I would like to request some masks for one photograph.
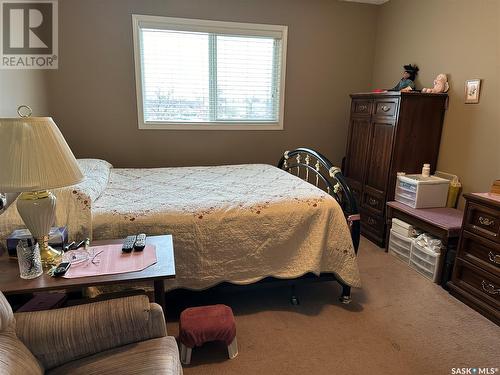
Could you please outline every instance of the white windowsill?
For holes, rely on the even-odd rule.
[[[215,122],[211,123],[187,122],[168,123],[164,122],[139,122],[139,129],[152,130],[225,130],[283,130],[283,123],[267,123],[263,122],[259,123],[244,123],[240,122],[236,123],[228,122]]]

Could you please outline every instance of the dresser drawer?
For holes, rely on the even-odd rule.
[[[367,116],[371,115],[372,110],[372,102],[367,100],[353,100],[352,102],[352,106],[351,111],[353,114],[362,115],[367,115]]]
[[[382,237],[384,232],[384,219],[381,215],[373,214],[363,208],[360,213],[361,213],[361,226],[378,235]]]
[[[463,289],[476,296],[480,299],[496,308],[500,308],[500,277],[481,269],[470,263],[459,258],[457,258],[454,270],[453,279],[453,283]]]
[[[500,244],[488,240],[467,231],[463,231],[458,256],[496,275],[500,275]]]
[[[381,215],[382,215],[384,210],[385,206],[384,194],[377,191],[371,191],[374,189],[369,189],[369,187],[365,187],[365,190],[363,194],[362,207],[367,209],[372,210]]]
[[[481,236],[500,243],[500,211],[495,209],[471,202],[467,206],[467,213],[465,219],[465,229]]]
[[[365,209],[360,209],[361,221],[361,233],[366,237],[379,246],[382,247],[384,246],[385,236],[385,219],[380,215],[375,214],[370,212]]]
[[[374,105],[375,105],[374,115],[379,116],[388,116],[393,117],[395,116],[397,112],[398,102],[397,100],[377,100]]]

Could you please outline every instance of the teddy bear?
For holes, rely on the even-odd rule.
[[[434,86],[433,88],[423,88],[422,91],[424,93],[444,93],[448,91],[449,89],[449,85],[447,81],[447,77],[446,74],[442,73],[437,75],[437,76],[433,82]]]

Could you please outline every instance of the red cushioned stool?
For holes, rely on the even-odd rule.
[[[218,304],[209,306],[195,307],[186,309],[181,313],[180,318],[179,340],[181,344],[181,362],[184,364],[190,364],[191,358],[192,348],[200,346],[209,341],[222,341],[227,345],[229,358],[232,359],[236,357],[238,353],[236,334],[236,326],[234,316],[231,308],[225,305]]]

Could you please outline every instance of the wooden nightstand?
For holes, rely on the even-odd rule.
[[[456,260],[453,272],[452,280],[448,285],[450,289],[450,293],[491,320],[500,325],[500,195],[489,193],[464,194],[466,201],[466,207]]]

